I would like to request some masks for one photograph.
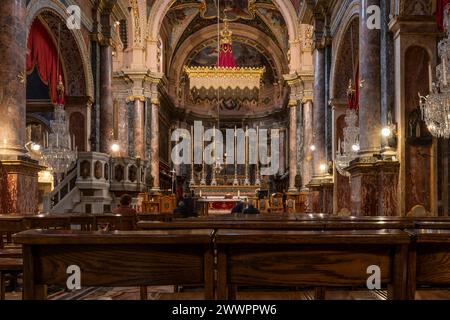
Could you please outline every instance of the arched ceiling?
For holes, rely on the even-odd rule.
[[[275,4],[270,0],[220,0],[221,8],[227,9],[220,12],[220,17],[231,20],[230,29],[233,33],[233,50],[238,66],[243,67],[265,67],[266,71],[260,96],[260,100],[257,105],[245,105],[224,111],[235,114],[236,112],[265,113],[275,110],[283,104],[285,92],[283,84],[283,74],[289,73],[289,37],[286,22]],[[204,110],[204,106],[189,100],[184,77],[183,66],[188,65],[215,66],[217,59],[217,39],[218,29],[217,8],[214,4],[214,0],[177,0],[172,5],[164,17],[159,35],[163,54],[163,71],[171,84],[168,89],[169,94],[177,106],[182,106],[194,112]],[[153,1],[147,0],[147,4],[151,5]],[[223,27],[222,19],[219,28]]]
[[[190,36],[212,25],[217,25],[216,10],[218,9],[213,5],[215,0],[177,0],[167,13],[163,21],[163,33],[167,35],[168,41],[166,48],[170,55],[165,57],[170,61],[176,56],[180,47]],[[288,36],[286,29],[286,23],[283,17],[271,0],[223,0],[221,3],[225,9],[227,5],[233,10],[227,10],[227,17],[253,28],[260,30],[276,44],[285,55],[289,49]],[[250,16],[245,6],[252,3],[254,1],[255,15]],[[147,0],[149,4],[153,0]],[[257,43],[259,39],[254,39]],[[204,10],[201,9],[204,4]]]

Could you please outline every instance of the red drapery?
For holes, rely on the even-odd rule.
[[[32,73],[35,67],[38,67],[38,72],[42,80],[49,88],[49,95],[53,103],[57,103],[64,104],[64,95],[58,100],[57,88],[59,75],[62,75],[62,66],[60,60],[58,65],[58,52],[47,31],[40,21],[36,18],[31,27],[28,39],[28,50],[26,64],[26,69],[28,74]]]
[[[232,68],[236,67],[236,62],[233,53],[232,49],[232,45],[228,43],[224,43],[222,44],[221,44],[219,56],[218,67]]]
[[[436,6],[436,10],[435,15],[438,26],[440,31],[443,32],[444,30],[444,10],[446,5],[450,3],[450,0],[437,0]]]

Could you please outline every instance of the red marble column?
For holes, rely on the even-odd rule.
[[[1,185],[0,190],[0,207],[3,214],[16,214],[23,215],[36,213],[38,201],[38,172],[42,168],[35,162],[27,157],[25,148],[26,116],[26,87],[25,83],[26,77],[26,51],[27,47],[26,28],[26,0],[2,0],[0,6],[0,56],[1,60],[0,69],[0,179]]]
[[[134,145],[135,157],[139,157],[144,160],[145,155],[144,132],[144,102],[137,98],[134,102]]]
[[[363,80],[359,95],[359,103],[360,107],[359,112],[360,142],[360,153],[361,157],[371,157],[375,154],[379,154],[381,146],[381,78],[380,49],[381,43],[380,30],[376,29],[369,29],[367,25],[367,20],[368,16],[367,11],[368,7],[373,5],[380,6],[380,0],[366,0],[361,3],[360,10],[360,17],[367,17],[360,19],[359,46],[360,56],[359,69],[360,79]]]
[[[315,147],[313,154],[313,177],[320,177],[326,174],[320,170],[320,166],[326,163],[325,127],[325,110],[326,106],[325,95],[325,57],[323,48],[317,48],[314,52],[315,77],[314,82],[314,90],[313,125],[313,143]]]
[[[100,47],[100,152],[109,153],[111,144],[114,136],[113,127],[113,108],[112,85],[112,49],[108,42]]]
[[[26,52],[27,48],[26,29],[26,9],[25,0],[2,0],[0,7],[0,57],[1,57],[0,70],[0,155],[18,156],[24,154],[26,114],[26,89],[25,85],[26,75]]]
[[[160,191],[159,166],[159,109],[159,102],[157,98],[152,98],[151,105],[151,175],[153,179],[152,191]]]
[[[369,6],[381,4],[379,0],[366,0],[361,7],[361,17],[366,17],[361,19],[359,44],[360,50],[360,77],[363,82],[360,91],[359,125],[360,129],[360,148],[359,159],[351,164],[348,170],[351,174],[351,213],[358,216],[389,215],[396,215],[398,206],[397,200],[398,162],[379,160],[381,145],[381,74],[380,53],[381,43],[380,30],[368,28],[366,11]]]
[[[295,185],[296,172],[297,166],[297,136],[296,132],[297,126],[297,114],[296,109],[297,105],[296,103],[289,106],[290,110],[289,129],[289,192],[294,192],[298,191]]]

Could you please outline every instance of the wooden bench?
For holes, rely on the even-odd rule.
[[[16,272],[22,272],[23,267],[23,263],[21,259],[7,258],[1,258],[0,261],[0,300],[5,300],[6,288],[6,275],[7,273]]]
[[[424,287],[439,289],[440,288],[450,288],[450,230],[438,229],[416,229],[410,231],[413,236],[409,251],[408,266],[408,282],[407,286],[408,294],[408,299],[414,300],[416,295],[417,288]]]
[[[214,299],[214,284],[212,238],[213,230],[140,231],[90,232],[63,230],[28,230],[14,235],[14,241],[23,245],[24,259],[24,299],[46,299],[46,285],[66,285],[68,275],[65,270],[71,265],[78,265],[81,270],[81,287],[100,286],[119,287],[132,286],[171,285],[205,285],[205,299]]]
[[[218,286],[217,291],[219,299],[233,298],[228,287],[251,286],[275,286],[294,287],[301,286],[324,287],[350,287],[365,286],[368,278],[367,268],[372,265],[380,266],[382,284],[388,284],[388,295],[390,299],[406,299],[406,266],[410,234],[399,230],[330,231],[279,231],[257,230],[219,230],[216,234],[215,239],[218,255]]]
[[[3,249],[5,245],[5,241],[4,236],[6,236],[6,240],[8,240],[9,235],[13,233],[21,231],[26,229],[26,225],[24,223],[24,217],[22,216],[4,215],[0,215],[0,249]]]
[[[70,215],[45,215],[41,214],[43,215],[31,216],[25,218],[25,222],[28,229],[43,229],[70,230]]]
[[[325,223],[321,222],[309,221],[295,222],[297,221],[234,221],[230,220],[228,221],[181,221],[165,222],[143,221],[139,221],[137,224],[138,229],[145,230],[174,230],[197,229],[212,229],[216,230],[221,229],[234,229],[257,230],[321,230],[325,228]]]

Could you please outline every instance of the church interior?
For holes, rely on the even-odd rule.
[[[450,80],[450,0],[1,0],[0,9],[0,300],[42,299],[61,300],[411,300],[450,299]]]

